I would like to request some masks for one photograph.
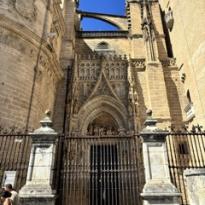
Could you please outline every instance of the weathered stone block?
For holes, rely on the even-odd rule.
[[[186,169],[184,172],[184,176],[186,177],[186,181],[188,194],[189,201],[191,205],[204,205],[205,203],[205,169],[203,168],[199,168],[197,169]]]

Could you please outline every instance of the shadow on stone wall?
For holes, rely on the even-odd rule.
[[[66,81],[65,76],[58,84],[57,89],[55,101],[54,107],[53,118],[54,129],[59,133],[61,133],[63,132],[64,116],[65,105],[66,87]],[[64,70],[64,76],[66,72]]]
[[[183,123],[183,118],[181,106],[179,94],[177,88],[176,82],[181,79],[178,78],[178,76],[174,77],[173,77],[171,73],[175,71],[170,71],[166,70],[164,73],[165,77],[166,87],[168,100],[169,108],[170,108],[171,122],[174,125],[181,126]],[[170,68],[165,68],[168,69]]]
[[[137,116],[137,120],[140,120],[137,123],[138,131],[141,131],[142,128],[145,120],[146,118],[146,112],[147,108],[145,104],[145,100],[144,93],[142,88],[141,83],[139,79],[139,72],[135,71],[134,70],[133,74],[135,85],[134,89],[136,90],[138,97],[138,108],[137,112],[139,113],[136,113],[138,117]]]

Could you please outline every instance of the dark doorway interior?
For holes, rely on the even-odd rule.
[[[118,172],[118,164],[117,149],[117,145],[93,145],[91,146],[90,155],[91,174],[90,187],[90,205],[110,205],[119,204],[119,193]]]

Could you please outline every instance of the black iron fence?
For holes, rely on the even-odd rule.
[[[144,183],[144,169],[142,159],[142,150],[140,136],[129,136],[123,137],[115,136],[93,137],[77,137],[59,136],[58,140],[56,162],[54,171],[55,177],[54,176],[53,186],[57,191],[59,196],[57,204],[67,205],[78,204],[88,205],[101,204],[127,204],[131,205],[137,204],[141,204],[140,194]],[[186,183],[183,173],[185,169],[192,168],[205,168],[205,133],[191,133],[186,132],[182,133],[170,133],[167,137],[168,160],[172,182],[174,183],[182,194],[181,201],[181,205],[189,205],[186,189]],[[0,186],[5,181],[6,173],[10,171],[15,172],[15,187],[18,191],[25,183],[31,148],[31,140],[30,135],[12,134],[5,134],[0,134]]]
[[[28,135],[24,135],[4,134],[5,135],[0,135],[0,185],[4,186],[4,182],[8,182],[15,181],[15,188],[18,190],[24,185],[26,181],[27,171],[29,161],[31,146],[31,140],[29,136]],[[12,171],[12,176],[11,174]]]
[[[205,133],[200,132],[198,133],[194,132],[196,133],[190,132],[191,133],[185,132],[187,133],[171,133],[167,138],[167,145],[170,173],[172,181],[176,186],[178,189],[182,194],[181,200],[181,204],[186,205],[190,204],[189,203],[186,188],[186,183],[185,178],[183,174],[185,169],[194,168],[194,169],[201,168],[205,168]]]

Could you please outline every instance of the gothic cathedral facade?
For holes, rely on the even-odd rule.
[[[205,122],[204,97],[205,84],[204,59],[204,27],[201,18],[198,22],[201,26],[197,27],[196,18],[193,14],[193,25],[189,25],[191,8],[205,16],[201,9],[205,7],[204,0],[200,0],[202,6],[197,5],[193,6],[191,2],[182,0],[180,5],[171,0],[126,0],[126,12],[124,16],[109,14],[87,12],[78,9],[78,0],[5,0],[0,0],[0,128],[15,128],[21,132],[27,133],[38,127],[40,120],[46,110],[51,110],[54,128],[58,133],[76,138],[75,142],[70,139],[68,161],[78,163],[85,159],[83,166],[89,161],[91,170],[89,187],[95,189],[102,180],[106,181],[113,177],[112,189],[121,190],[115,195],[109,196],[109,192],[103,191],[112,182],[106,183],[99,189],[88,192],[85,184],[80,185],[81,181],[73,181],[72,176],[68,184],[74,189],[64,198],[71,204],[81,204],[89,198],[89,205],[104,204],[120,204],[121,200],[130,205],[138,200],[137,204],[141,203],[140,194],[144,181],[142,150],[141,141],[116,141],[112,136],[125,137],[137,135],[142,131],[148,114],[152,113],[158,124],[159,129],[175,131],[181,130],[186,131],[190,128],[201,130]],[[89,18],[101,20],[115,26],[118,30],[110,31],[85,31],[81,29],[80,25],[82,18]],[[99,169],[94,165],[105,166],[106,161],[110,161],[105,169],[111,170],[112,175],[103,172],[104,178],[95,181],[95,170],[100,177]],[[139,184],[134,186],[139,190],[129,189],[138,193],[137,197],[117,183],[122,175],[123,186],[132,187],[132,178]],[[88,145],[93,139],[95,143],[90,148],[90,157],[85,158]],[[75,196],[78,192],[78,186],[82,188],[81,201],[77,202]],[[124,161],[129,164],[127,169],[118,170],[118,166],[123,166]],[[134,166],[138,172],[137,179],[130,170]],[[85,138],[91,140],[86,144],[79,140]],[[186,152],[184,145],[180,147],[182,152]],[[103,203],[95,201],[100,197]],[[98,137],[103,138],[100,145]],[[112,140],[105,141],[110,135]],[[83,149],[78,153],[79,145]],[[199,144],[204,146],[204,141]],[[132,147],[135,142],[137,147]],[[122,199],[121,195],[128,198]],[[107,197],[110,201],[105,202]]]
[[[200,79],[197,84],[194,79],[199,78],[197,72],[193,74],[186,68],[181,69],[184,58],[180,57],[181,51],[168,27],[175,21],[175,28],[180,23],[174,19],[171,11],[166,6],[166,1],[160,1],[161,7],[158,1],[126,1],[126,16],[121,16],[87,12],[77,10],[78,1],[42,1],[38,0],[25,2],[21,0],[15,1],[1,1],[1,60],[2,64],[1,73],[1,124],[5,127],[15,126],[19,128],[28,130],[37,127],[43,112],[48,109],[52,111],[56,129],[60,132],[79,132],[83,134],[94,132],[93,123],[105,120],[110,130],[130,132],[138,132],[142,129],[147,109],[151,109],[162,127],[172,127],[178,128],[185,125],[189,126],[203,124],[203,84]],[[87,32],[80,29],[80,20],[87,17],[102,20],[118,27],[118,31],[94,31]],[[194,62],[202,63],[198,54]],[[179,55],[179,61],[174,54],[175,52]],[[188,90],[189,84],[185,78],[189,80],[191,85]],[[199,50],[199,55],[204,55]],[[172,51],[175,45],[176,51]],[[166,15],[164,19],[164,9]]]

